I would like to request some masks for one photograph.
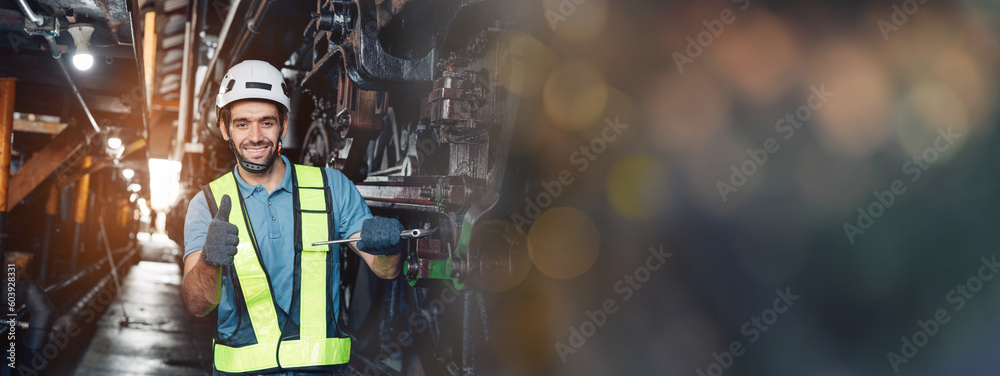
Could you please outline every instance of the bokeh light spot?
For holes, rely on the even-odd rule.
[[[870,52],[848,42],[835,42],[832,46],[825,48],[815,61],[818,74],[809,80],[812,87],[823,89],[833,93],[822,106],[813,110],[814,116],[818,117],[822,138],[824,144],[844,154],[857,157],[868,155],[883,145],[889,134],[888,116],[891,105],[892,89],[888,74]]]
[[[664,75],[654,87],[643,105],[649,112],[648,116],[653,122],[651,129],[653,145],[671,152],[685,152],[702,149],[722,129],[728,126],[730,121],[731,101],[728,91],[722,88],[715,78],[695,66],[681,74],[669,73]]]
[[[660,168],[659,164],[651,157],[647,155],[634,155],[625,158],[618,162],[611,170],[608,175],[606,185],[606,193],[611,206],[620,214],[628,218],[636,220],[645,220],[655,216],[668,196],[668,189],[666,179]]]
[[[603,115],[608,99],[609,91],[601,72],[595,65],[579,60],[571,60],[558,65],[549,76],[544,87],[543,100],[545,111],[554,124],[565,129],[581,130],[593,125]]]
[[[790,72],[795,72],[800,61],[795,40],[791,31],[780,19],[765,11],[761,11],[739,16],[740,21],[727,26],[725,37],[721,37],[707,50],[717,59],[719,66],[718,72],[736,86],[748,100],[759,103],[767,103],[772,101],[791,87],[797,76]]]
[[[539,270],[552,278],[563,279],[575,278],[588,270],[596,260],[600,246],[600,238],[598,228],[588,215],[574,208],[566,207],[556,207],[545,212],[535,220],[530,229],[528,237],[530,254],[530,259]]]
[[[533,37],[523,32],[510,32],[504,36],[505,42],[509,49],[508,61],[500,67],[498,74],[498,80],[505,89],[526,98],[536,98],[541,95],[542,89],[549,71],[556,61],[554,53],[544,44]]]
[[[965,135],[969,127],[968,117],[962,102],[954,92],[946,87],[938,84],[924,82],[916,85],[908,94],[902,105],[897,108],[899,118],[893,122],[900,143],[908,155],[914,155],[922,153],[926,148],[931,147],[933,143],[940,135],[939,130],[953,129],[955,133]],[[957,139],[961,142],[962,138]],[[955,151],[951,150],[949,154]]]

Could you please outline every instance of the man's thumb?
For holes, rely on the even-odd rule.
[[[228,218],[230,214],[231,208],[231,200],[228,194],[225,194],[222,198],[218,208],[218,211],[214,219],[218,219],[229,222]]]

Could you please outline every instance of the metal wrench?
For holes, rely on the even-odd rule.
[[[405,230],[400,233],[400,237],[404,239],[411,238],[416,238],[425,237],[430,235],[436,230],[432,229],[408,229],[410,230]],[[361,238],[351,238],[349,239],[344,239],[328,241],[318,242],[312,243],[312,246],[316,246],[330,244],[338,244],[342,243],[355,242],[361,240]]]

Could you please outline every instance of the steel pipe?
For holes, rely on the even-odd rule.
[[[101,130],[79,90],[65,66],[63,60],[59,59],[59,66],[77,99],[84,111],[95,133],[100,133]],[[90,139],[89,135],[86,139]]]
[[[17,0],[18,4],[22,11],[25,15],[27,19],[39,26],[41,26],[44,22],[43,18],[39,15],[35,14],[25,0]]]

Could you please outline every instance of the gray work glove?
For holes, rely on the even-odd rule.
[[[362,226],[361,235],[362,240],[358,241],[356,245],[358,249],[364,252],[375,255],[398,255],[401,251],[399,246],[401,234],[404,229],[401,223],[396,219],[381,217],[373,217],[364,221]]]
[[[228,195],[224,195],[221,200],[217,213],[209,225],[202,253],[202,258],[205,263],[214,267],[221,267],[232,263],[237,252],[237,246],[239,243],[238,230],[237,226],[229,222],[228,219],[231,209],[231,200]]]

